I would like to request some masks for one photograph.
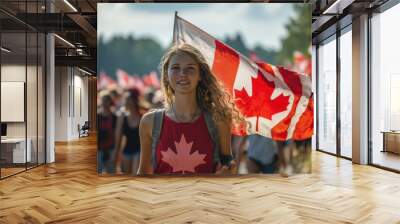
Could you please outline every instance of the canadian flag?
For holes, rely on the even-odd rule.
[[[132,83],[131,79],[130,81],[130,76],[127,72],[122,69],[117,69],[116,72],[117,79],[118,81],[118,85],[123,88],[127,90]]]
[[[132,75],[134,76],[131,76],[132,85],[129,87],[139,90],[140,93],[143,93],[145,88],[145,86],[142,79],[137,75]]]
[[[153,71],[148,74],[143,76],[143,82],[145,86],[150,86],[156,88],[154,89],[159,89],[160,87],[160,82],[156,72],[154,71]]]
[[[97,84],[99,90],[102,90],[107,88],[110,87],[110,86],[115,84],[115,81],[110,78],[105,72],[100,72]]]
[[[233,49],[192,24],[176,15],[174,25],[174,42],[178,44],[185,43],[189,44],[197,48],[203,55],[212,69],[213,74],[225,85],[226,90],[230,92],[235,100],[238,107],[251,125],[245,130],[239,128],[233,129],[233,134],[243,135],[252,134],[259,134],[273,139],[282,141],[290,139],[301,140],[311,138],[313,131],[313,102],[311,88],[311,77],[304,74],[300,74],[281,67],[271,65],[267,63],[259,62],[255,62],[242,55]]]
[[[312,64],[311,59],[307,57],[302,53],[298,51],[295,51],[293,55],[294,63],[293,69],[296,71],[304,73],[310,76],[311,76],[312,67],[311,69]]]

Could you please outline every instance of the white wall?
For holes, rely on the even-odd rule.
[[[25,102],[21,102],[24,104],[20,109],[23,114],[26,112],[26,120],[22,122],[7,122],[7,138],[25,138],[25,134],[29,140],[32,153],[32,161],[35,162],[38,157],[40,163],[44,163],[45,156],[44,155],[45,146],[44,137],[45,132],[44,128],[45,124],[44,115],[44,95],[45,91],[43,88],[44,86],[42,68],[40,65],[38,67],[29,65],[27,66],[19,64],[3,64],[1,67],[1,81],[11,82],[25,82],[27,94],[26,95],[26,107]],[[10,107],[1,107],[2,112],[13,113],[12,108]],[[24,94],[24,90],[20,90],[20,94]],[[2,94],[2,98],[8,96]],[[28,78],[26,82],[24,78]]]
[[[25,65],[2,65],[1,68],[1,81],[12,81],[25,82],[26,69]],[[7,136],[10,137],[25,137],[25,123],[23,122],[13,122],[11,123],[7,123]],[[7,108],[1,108],[1,110],[7,110]]]
[[[79,138],[78,137],[78,124],[83,125],[88,119],[88,78],[83,76],[84,74],[75,68],[69,67],[56,67],[56,89],[55,100],[56,132],[55,141],[67,141]]]
[[[12,64],[14,65],[1,65],[1,81],[18,82],[26,82],[25,78],[26,74],[26,70],[30,75],[33,71],[36,73],[35,67],[22,65]],[[25,137],[25,130],[26,122],[7,122],[7,137]],[[36,98],[36,89],[26,89],[33,91],[28,91],[27,96],[28,98],[27,103],[33,102],[32,98]],[[28,122],[33,120],[32,114],[27,114]],[[9,108],[1,108],[1,110],[6,110]],[[34,118],[36,119],[36,114],[34,114]],[[30,137],[29,134],[28,132],[28,137]],[[31,127],[32,125],[27,126]],[[31,80],[28,81],[32,82]],[[36,85],[36,83],[33,84]]]
[[[68,106],[69,108],[68,102],[69,98],[68,94],[69,90],[68,91],[69,84],[68,67],[56,67],[55,70],[55,127],[55,141],[68,141],[68,115],[69,117],[68,110]]]

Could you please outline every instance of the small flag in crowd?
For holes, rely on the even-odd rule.
[[[100,72],[99,77],[97,83],[98,89],[101,90],[106,89],[111,86],[116,84],[116,82],[112,79],[104,72]]]
[[[136,89],[143,93],[146,88],[147,87],[151,87],[155,89],[159,89],[160,87],[160,82],[158,78],[157,73],[153,71],[148,74],[146,74],[141,77],[137,75],[131,75],[122,69],[117,69],[116,74],[119,86],[125,89]]]
[[[118,85],[123,88],[126,89],[128,89],[133,83],[133,81],[128,73],[122,69],[117,69],[116,72],[117,79],[118,81]]]
[[[156,72],[154,71],[153,71],[148,74],[143,76],[143,81],[144,85],[154,87],[152,88],[159,89],[160,87],[160,82]]]
[[[313,131],[313,102],[311,88],[311,77],[307,75],[294,72],[285,68],[258,61],[253,61],[242,55],[229,46],[216,39],[204,31],[176,15],[174,27],[174,40],[176,44],[186,43],[196,47],[203,55],[212,69],[214,75],[224,84],[226,89],[235,98],[236,104],[251,125],[247,130],[234,129],[232,133],[241,135],[254,134],[259,134],[273,139],[282,141],[290,139],[299,140],[311,138]]]
[[[307,57],[302,53],[298,51],[295,51],[293,55],[294,61],[293,71],[294,70],[303,73],[307,74],[307,75],[311,76],[311,72],[312,72],[311,68],[312,64],[311,59]]]

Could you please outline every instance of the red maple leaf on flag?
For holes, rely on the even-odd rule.
[[[260,71],[258,71],[257,77],[252,79],[252,96],[248,95],[245,89],[239,90],[234,90],[235,92],[236,104],[241,111],[245,117],[257,117],[256,126],[256,131],[259,131],[259,117],[262,117],[271,120],[273,115],[287,110],[287,106],[289,105],[289,96],[280,95],[274,99],[270,99],[275,89],[275,85],[273,81],[269,81],[264,77]]]
[[[199,154],[199,151],[196,151],[190,154],[193,142],[188,143],[185,138],[183,133],[179,142],[175,142],[176,153],[168,147],[167,151],[161,151],[162,158],[160,159],[169,165],[173,168],[172,172],[177,172],[182,171],[183,174],[185,171],[194,173],[197,166],[206,163],[203,159],[207,156],[204,154]]]

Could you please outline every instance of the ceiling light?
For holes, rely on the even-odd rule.
[[[3,51],[7,53],[10,53],[12,51],[6,48],[2,47],[1,46],[1,51]]]
[[[337,0],[332,4],[325,10],[324,11],[322,14],[330,14],[334,13],[331,11],[337,11],[337,7],[339,2],[341,1],[339,0]]]
[[[356,0],[337,0],[327,8],[322,14],[326,15],[329,14],[342,14],[344,9],[346,8],[354,2]]]
[[[67,1],[69,0],[64,0],[64,1],[74,12],[78,12],[78,10],[69,2]]]
[[[79,70],[84,73],[90,76],[91,75],[93,75],[91,73],[78,67],[78,71]]]
[[[60,36],[56,34],[54,34],[55,36],[56,37],[65,43],[73,48],[75,48],[75,45],[74,45],[65,39]]]
[[[79,48],[77,48],[76,51],[78,54],[79,55],[84,55],[84,53],[83,49]]]

